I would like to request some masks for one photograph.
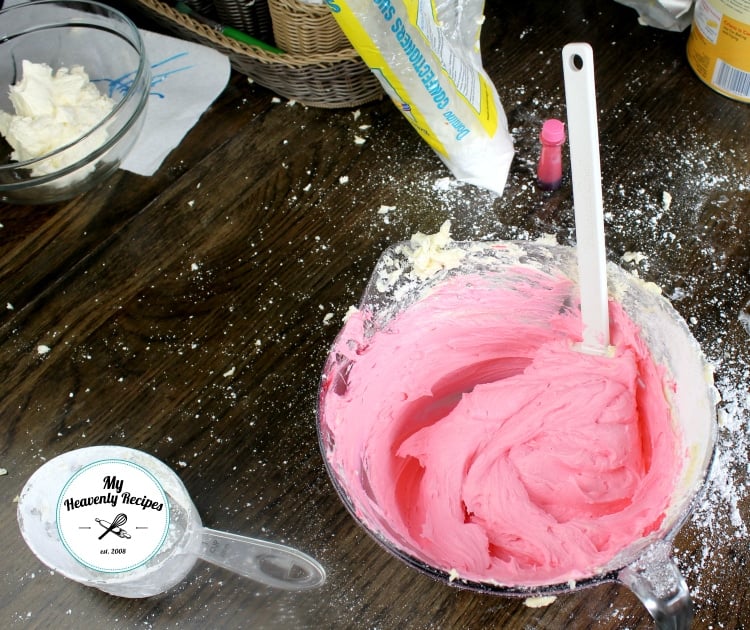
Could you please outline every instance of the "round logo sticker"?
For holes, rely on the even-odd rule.
[[[102,460],[83,467],[65,484],[57,504],[57,526],[61,541],[74,558],[84,565],[95,570],[110,573],[130,571],[146,563],[159,551],[167,537],[170,521],[168,498],[161,485],[149,471],[135,463],[123,460]]]

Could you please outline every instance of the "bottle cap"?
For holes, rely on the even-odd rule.
[[[540,136],[541,142],[547,144],[557,145],[562,144],[565,140],[565,125],[560,120],[554,119],[549,119],[544,122]]]

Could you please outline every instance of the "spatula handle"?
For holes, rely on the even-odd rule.
[[[609,324],[606,270],[606,255],[603,218],[603,207],[593,52],[587,43],[571,43],[564,46],[562,53],[566,100],[571,169],[574,203],[582,318],[583,322],[583,349],[601,353],[605,352],[609,343]]]

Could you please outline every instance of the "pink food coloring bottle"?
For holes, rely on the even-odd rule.
[[[540,136],[542,146],[537,171],[537,182],[539,187],[544,190],[555,190],[560,187],[562,180],[562,145],[566,139],[564,123],[556,119],[549,119],[544,122]]]

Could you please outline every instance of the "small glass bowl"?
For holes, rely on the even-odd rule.
[[[21,80],[23,60],[47,64],[55,72],[62,67],[81,66],[100,91],[116,101],[113,109],[98,125],[78,139],[38,158],[19,162],[11,160],[11,149],[4,138],[0,138],[0,201],[21,204],[46,204],[70,199],[99,184],[114,172],[132,147],[141,129],[150,88],[151,74],[142,39],[135,25],[119,11],[97,2],[80,0],[52,1],[45,0],[16,5],[0,11],[0,109],[12,114],[14,110],[9,98],[9,87]],[[35,175],[35,167],[50,159],[63,166],[59,170]]]

